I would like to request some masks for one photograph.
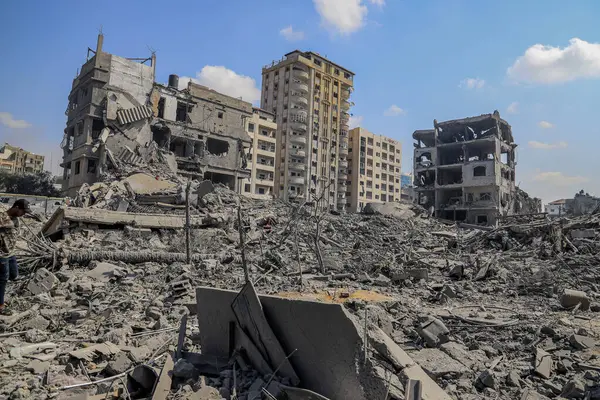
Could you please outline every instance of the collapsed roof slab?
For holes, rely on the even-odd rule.
[[[349,399],[362,400],[383,398],[388,388],[388,381],[374,374],[378,366],[370,359],[364,360],[363,327],[342,305],[264,295],[259,295],[260,302],[270,327],[287,355],[293,353],[289,360],[301,381],[301,386],[333,399]],[[199,286],[196,291],[197,299],[197,312],[200,334],[200,343],[204,354],[228,356],[230,343],[229,338],[230,323],[237,320],[231,306],[239,292]],[[397,375],[403,382],[409,379],[418,379],[423,382],[423,400],[450,400],[449,396],[396,344],[380,330],[370,330],[372,344],[378,353],[383,355],[401,372]]]

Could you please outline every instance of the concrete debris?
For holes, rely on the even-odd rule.
[[[49,399],[85,393],[106,397],[107,392],[123,393],[124,385],[139,385],[129,391],[132,398],[269,398],[266,394],[293,399],[367,399],[400,398],[420,387],[422,399],[510,399],[583,398],[600,384],[595,350],[600,330],[593,322],[600,307],[600,274],[595,267],[599,251],[600,213],[553,221],[515,218],[493,229],[462,227],[429,217],[428,212],[416,205],[369,206],[364,214],[323,215],[317,230],[313,205],[243,198],[219,183],[193,181],[187,196],[187,185],[166,168],[147,162],[163,152],[124,144],[130,151],[111,151],[115,164],[102,182],[82,187],[70,206],[62,208],[44,224],[31,222],[18,255],[25,281],[7,287],[13,316],[0,316],[0,398]],[[186,199],[190,205],[190,263],[186,251]]]

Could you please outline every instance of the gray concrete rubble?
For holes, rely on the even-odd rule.
[[[121,154],[119,166],[106,180],[81,188],[75,200],[42,223],[25,217],[18,255],[22,279],[9,283],[7,296],[13,315],[0,317],[0,399],[124,398],[141,399],[406,399],[505,399],[600,398],[600,363],[597,356],[600,272],[598,266],[600,214],[549,220],[531,216],[513,216],[492,229],[452,224],[432,217],[418,205],[370,206],[365,214],[322,214],[317,227],[313,205],[246,198],[220,184],[201,179],[186,183],[171,173],[139,167],[144,162]],[[121,118],[138,118],[123,112]]]

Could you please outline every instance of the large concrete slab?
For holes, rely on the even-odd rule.
[[[327,397],[335,399],[368,399],[359,381],[357,366],[362,353],[362,341],[356,330],[355,326],[340,304],[331,304],[261,295],[259,297],[269,324],[287,355],[296,350],[290,361],[300,379],[300,385]],[[229,321],[237,321],[230,306],[236,297],[237,292],[200,286],[197,290],[197,311],[202,351],[206,354],[211,354],[227,357],[229,348]]]

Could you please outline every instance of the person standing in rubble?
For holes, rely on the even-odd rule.
[[[28,200],[18,199],[9,210],[0,210],[0,315],[10,315],[11,313],[5,305],[5,291],[8,280],[15,281],[18,277],[18,266],[16,257],[14,253],[19,232],[19,218],[31,212]]]

